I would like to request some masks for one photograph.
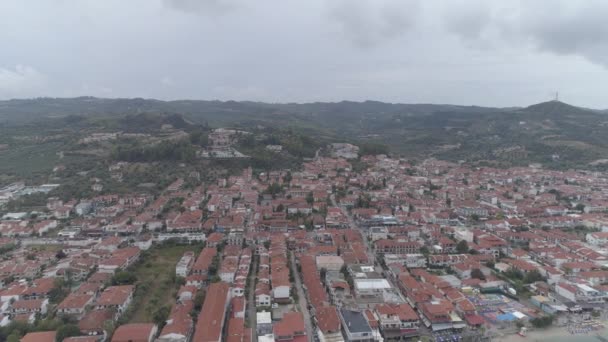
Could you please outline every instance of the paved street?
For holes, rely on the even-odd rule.
[[[367,252],[370,263],[375,264],[375,255],[372,248],[369,244],[367,237],[367,232],[359,227],[349,211],[346,209],[338,205],[335,199],[335,195],[333,193],[330,197],[333,206],[340,208],[342,212],[348,219],[349,223],[349,227],[355,229],[359,229],[362,235],[364,243],[366,247]]]
[[[306,332],[309,341],[313,341],[314,332],[313,331],[311,317],[308,308],[307,302],[303,288],[301,278],[296,266],[296,262],[294,254],[290,252],[291,266],[292,271],[294,275],[295,284],[298,294],[298,304],[302,313],[303,313],[306,328]]]
[[[247,303],[248,307],[247,311],[249,326],[252,330],[252,337],[253,341],[257,341],[257,334],[256,330],[257,324],[256,317],[255,294],[255,283],[257,271],[258,261],[258,257],[255,257],[252,265],[251,270],[248,281],[248,294]]]

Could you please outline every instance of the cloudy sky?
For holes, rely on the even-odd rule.
[[[608,109],[608,0],[199,0],[1,0],[0,5],[0,99],[46,96],[67,97],[85,95],[104,97],[140,97],[166,99],[222,99],[292,102],[359,100],[369,99],[394,102],[473,104],[495,106],[520,106],[547,100],[558,90],[563,101],[582,106]]]

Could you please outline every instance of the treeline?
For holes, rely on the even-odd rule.
[[[293,156],[300,158],[309,158],[314,157],[318,148],[324,146],[324,143],[318,139],[291,129],[280,130],[278,129],[267,129],[261,136],[261,138],[257,138],[253,135],[243,135],[239,141],[239,147],[251,150],[258,148],[264,148],[268,145],[281,145],[283,149]]]
[[[173,161],[189,162],[194,160],[196,155],[196,150],[189,141],[183,140],[178,141],[164,141],[151,146],[131,145],[117,145],[112,152],[112,158],[116,160],[131,162]]]
[[[389,151],[389,147],[387,145],[380,143],[375,143],[370,142],[366,143],[363,143],[359,145],[360,151],[359,149],[359,153],[361,156],[370,155],[378,155],[383,154],[388,155]]]

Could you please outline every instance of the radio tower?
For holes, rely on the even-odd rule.
[[[555,102],[559,102],[559,94],[557,91],[555,94],[555,99],[554,100]]]

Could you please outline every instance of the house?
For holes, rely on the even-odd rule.
[[[174,305],[165,325],[156,340],[156,342],[189,342],[192,336],[194,325],[190,314],[194,306],[193,301],[185,301]]]
[[[105,289],[95,303],[95,307],[97,310],[104,309],[111,309],[115,310],[115,319],[118,319],[127,308],[131,302],[133,297],[134,287],[133,285],[124,285],[120,286],[111,286]]]
[[[256,307],[261,307],[270,306],[272,303],[272,298],[270,294],[270,288],[269,284],[261,282],[257,282],[255,292]]]
[[[406,241],[396,240],[382,239],[374,242],[375,251],[379,254],[413,254],[418,253],[422,246],[419,242],[415,241]]]
[[[342,336],[340,319],[337,310],[335,306],[324,306],[316,308],[315,313],[315,320],[317,328],[317,333],[320,342],[343,342],[344,340],[343,336]]]
[[[559,282],[555,286],[555,292],[562,297],[574,303],[584,304],[590,304],[603,303],[608,297],[608,293],[607,295],[604,291],[600,291],[587,285],[574,283]]]
[[[78,322],[78,326],[82,334],[93,336],[97,336],[102,335],[105,333],[106,326],[108,323],[112,323],[115,317],[115,314],[112,309],[103,309],[99,310],[93,310],[86,313]]]
[[[176,276],[180,276],[185,278],[185,277],[189,275],[190,271],[192,268],[194,261],[194,252],[189,251],[184,253],[184,254],[177,264],[175,272],[176,272]]]
[[[209,268],[217,254],[217,249],[215,248],[207,247],[202,250],[197,259],[192,269],[192,275],[202,275],[207,276],[208,274]]]
[[[452,319],[453,305],[445,299],[440,300],[434,300],[422,303],[419,306],[419,310],[422,320],[426,326],[430,328],[434,331],[449,329],[453,328]]]
[[[289,280],[289,272],[286,267],[280,270],[273,270],[270,275],[271,277],[272,295],[274,302],[290,302],[290,297],[291,283]]]
[[[256,312],[256,334],[259,336],[272,335],[272,322],[271,313],[267,311]]]
[[[339,313],[345,340],[349,342],[353,341],[362,342],[374,342],[373,332],[364,312],[360,311],[351,310],[344,308],[340,308]]]
[[[122,325],[117,328],[112,337],[112,342],[152,342],[157,332],[158,328],[155,324],[149,323],[132,323]]]
[[[209,285],[203,306],[199,315],[196,327],[193,341],[200,342],[217,342],[222,340],[230,294],[229,284],[222,282],[217,282]]]
[[[417,336],[420,321],[418,316],[409,304],[405,303],[403,304],[386,304],[378,305],[375,309],[379,319],[380,328],[385,339]]]
[[[99,342],[99,340],[97,337],[93,336],[78,336],[74,337],[69,337],[64,339],[63,342]]]
[[[86,294],[70,293],[56,308],[58,314],[62,315],[73,316],[79,319],[84,315],[87,306],[91,304],[93,301],[94,296],[90,294]]]
[[[100,272],[104,272],[113,273],[118,270],[127,268],[138,260],[141,253],[141,250],[137,247],[125,247],[127,248],[116,249],[112,254],[110,258],[100,260],[98,267]]]
[[[195,297],[198,289],[196,286],[192,285],[182,285],[179,290],[178,293],[178,301],[182,302],[195,300],[194,299]]]
[[[26,314],[35,314],[46,315],[49,302],[49,299],[35,299],[33,300],[18,300],[11,304],[10,309],[11,314],[15,315]]]
[[[284,314],[282,320],[274,324],[273,331],[275,341],[296,342],[304,342],[308,341],[306,334],[305,324],[302,312],[289,312]]]
[[[225,342],[252,342],[251,335],[251,328],[245,328],[244,318],[237,317],[233,317],[228,320],[228,325]]]
[[[54,331],[47,331],[43,332],[34,332],[28,333],[24,336],[21,338],[20,342],[55,342],[56,338],[56,332]]]
[[[586,241],[590,244],[597,246],[602,245],[606,245],[608,242],[608,232],[592,232],[594,233],[590,233],[586,234]]]

